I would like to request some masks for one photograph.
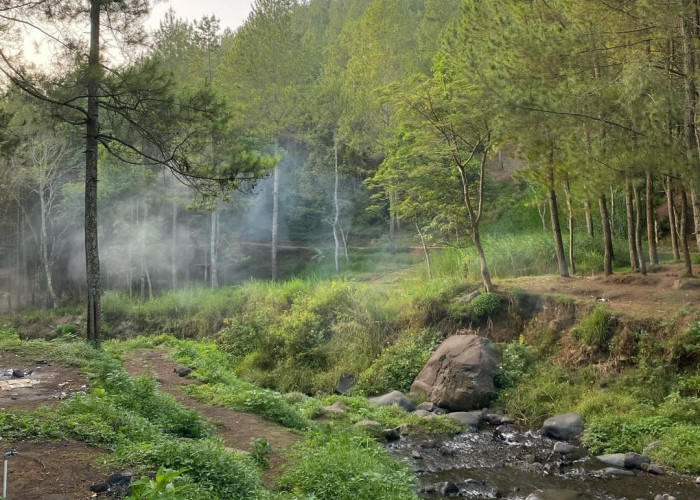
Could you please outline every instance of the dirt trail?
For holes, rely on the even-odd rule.
[[[280,452],[284,448],[300,440],[300,436],[275,423],[270,422],[255,414],[235,410],[219,406],[202,403],[190,397],[182,390],[184,386],[198,382],[192,379],[178,376],[173,370],[178,364],[171,360],[169,351],[156,349],[135,352],[125,360],[124,367],[132,375],[146,375],[156,379],[160,385],[160,390],[172,395],[186,407],[195,410],[216,426],[216,432],[227,447],[248,451],[252,439],[263,438],[271,444],[272,451],[269,457],[271,466],[263,474],[264,484],[269,487],[274,485],[274,478],[278,476],[284,462]]]
[[[700,278],[681,278],[684,270],[681,265],[666,265],[654,270],[646,276],[642,276],[638,273],[621,273],[606,277],[601,275],[593,276],[576,276],[569,278],[561,278],[557,276],[531,276],[505,280],[501,282],[506,288],[519,288],[533,294],[562,294],[570,296],[580,302],[602,302],[610,309],[633,317],[646,318],[670,318],[682,308],[688,306],[700,307]],[[678,286],[679,279],[685,289],[675,289],[674,284]]]

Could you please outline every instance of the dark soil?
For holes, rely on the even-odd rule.
[[[101,470],[99,465],[104,452],[79,442],[60,442],[56,443],[40,442],[3,442],[1,447],[2,453],[15,449],[19,454],[10,457],[8,464],[8,479],[7,500],[84,500],[92,498],[93,494],[88,490],[91,484],[110,474],[107,470]]]

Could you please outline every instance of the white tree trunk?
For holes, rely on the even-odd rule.
[[[42,187],[39,194],[40,200],[41,219],[40,226],[40,246],[41,258],[47,284],[47,290],[52,302],[52,306],[54,310],[58,310],[58,300],[52,284],[52,275],[48,252],[47,243],[48,239],[47,228],[48,211],[46,201],[46,196]]]
[[[210,250],[210,266],[211,288],[218,288],[219,284],[218,279],[218,213],[215,207],[211,214]]]
[[[272,217],[271,240],[271,280],[276,281],[278,277],[278,267],[277,263],[278,251],[278,229],[279,207],[279,166],[274,168],[273,179],[273,206]],[[275,146],[275,154],[277,154],[279,148],[277,144]]]
[[[171,277],[172,281],[171,283],[172,289],[177,289],[177,268],[176,259],[177,237],[177,205],[174,200],[172,203],[172,224],[171,247]]]
[[[340,271],[339,257],[340,247],[340,242],[338,233],[339,229],[339,222],[340,210],[338,192],[339,187],[338,144],[337,136],[334,133],[334,198],[333,196],[334,204],[333,235],[334,237],[334,258],[336,273]]]

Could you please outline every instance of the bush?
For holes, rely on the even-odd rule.
[[[477,296],[468,303],[457,301],[450,304],[448,308],[448,312],[453,319],[465,323],[482,323],[497,313],[503,305],[504,299],[500,294],[492,293],[485,293]]]
[[[530,347],[518,342],[512,342],[500,346],[502,354],[502,362],[499,366],[499,370],[494,378],[495,387],[503,396],[507,396],[507,391],[517,385],[522,378],[530,372],[535,363],[535,358]]]
[[[414,490],[416,479],[409,467],[396,461],[388,455],[381,445],[369,437],[349,432],[322,433],[322,432],[297,445],[292,455],[293,459],[289,467],[279,480],[279,486],[281,490],[308,496],[320,500],[351,500],[362,499],[385,500],[418,500]]]
[[[590,314],[580,321],[573,331],[574,337],[587,345],[603,350],[607,350],[610,341],[614,333],[614,327],[611,315],[603,306],[597,306]]]
[[[593,454],[626,452],[631,451],[641,452],[647,444],[658,439],[672,426],[672,422],[667,418],[659,416],[645,416],[629,414],[617,414],[600,416],[587,423],[583,441],[586,446]]]

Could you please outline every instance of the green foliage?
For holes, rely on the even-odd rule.
[[[601,349],[606,350],[611,339],[614,333],[614,325],[611,314],[602,306],[596,306],[593,311],[580,321],[573,331],[573,336],[587,345]]]
[[[425,364],[431,354],[437,347],[441,340],[441,334],[433,330],[428,329],[415,333],[406,331],[399,341],[383,350],[379,356],[361,375],[358,381],[356,391],[370,395],[382,394],[393,390],[408,391],[413,381]]]
[[[193,488],[190,484],[176,484],[184,482],[182,475],[187,469],[175,470],[164,469],[162,466],[158,470],[154,479],[146,477],[141,478],[135,481],[131,485],[131,493],[125,500],[153,500],[157,499],[180,500],[187,500]]]
[[[614,414],[610,415],[602,415],[587,423],[584,438],[584,444],[594,454],[634,451],[641,452],[646,445],[662,436],[672,425],[672,421],[664,417],[658,416],[643,416],[639,414]]]
[[[533,369],[535,362],[535,357],[530,347],[518,342],[512,342],[501,346],[502,357],[502,361],[494,378],[494,382],[497,389],[505,398],[508,394],[507,391],[516,386],[524,376],[525,376]]]
[[[160,467],[179,470],[187,469],[182,478],[191,485],[192,492],[188,494],[188,498],[202,499],[207,498],[226,500],[232,498],[243,500],[255,498],[261,487],[257,469],[252,459],[241,454],[227,451],[220,443],[210,440],[167,439],[154,442],[129,444],[118,450],[116,460],[120,463],[138,466],[147,470],[155,470]]]
[[[283,491],[311,496],[320,500],[352,500],[360,498],[383,500],[414,500],[418,498],[414,492],[415,478],[408,467],[393,460],[379,443],[368,437],[349,432],[336,432],[328,433],[320,432],[296,446],[291,464],[279,480],[279,486]]]
[[[671,428],[661,437],[661,442],[660,446],[652,448],[649,453],[652,458],[662,463],[667,464],[675,470],[686,473],[696,474],[700,473],[700,430],[700,426],[698,426],[696,420],[696,425],[678,425]]]
[[[256,438],[250,441],[251,443],[249,452],[251,457],[259,467],[263,469],[269,467],[269,455],[272,449],[270,442],[263,438]]]
[[[473,322],[480,323],[484,321],[499,312],[504,302],[504,297],[496,293],[484,293],[477,296],[467,303],[456,301],[451,303],[449,307],[449,313],[453,319],[463,322]]]

